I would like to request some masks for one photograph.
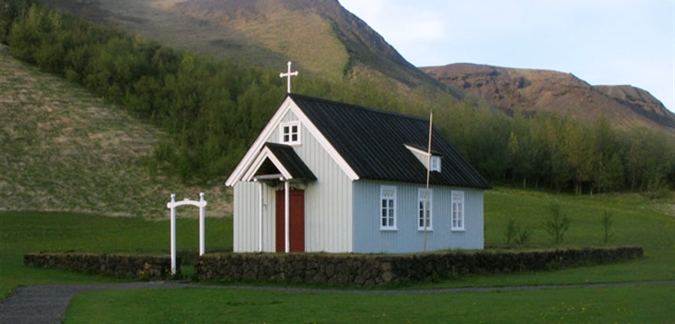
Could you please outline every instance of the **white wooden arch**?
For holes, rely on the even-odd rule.
[[[205,252],[205,208],[207,203],[204,199],[204,193],[201,192],[199,201],[190,200],[186,198],[182,201],[175,202],[175,194],[171,194],[171,201],[166,205],[170,210],[170,226],[171,248],[170,246],[171,254],[171,271],[172,275],[176,275],[176,212],[174,208],[185,205],[191,205],[199,207],[199,256],[203,255]]]

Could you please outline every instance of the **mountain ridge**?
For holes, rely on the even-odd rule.
[[[671,112],[657,99],[645,90],[627,85],[612,86],[602,85],[592,85],[570,73],[565,73],[551,70],[511,68],[469,63],[456,63],[443,66],[429,67],[422,67],[421,70],[443,83],[454,86],[509,113],[519,109],[525,113],[548,112],[560,113],[584,121],[591,121],[603,117],[620,126],[629,127],[637,125],[650,127],[655,126],[675,130],[675,115]]]
[[[530,72],[510,78],[505,76],[525,69],[500,68],[502,78],[493,79],[481,71],[452,77],[458,80],[482,74],[483,81],[476,79],[469,83],[491,84],[490,89],[467,87],[465,82],[453,82],[446,72],[439,72],[443,67],[415,67],[364,21],[344,8],[337,0],[314,1],[306,0],[43,0],[47,5],[92,20],[120,27],[133,33],[140,33],[165,45],[189,49],[195,52],[231,59],[238,62],[276,69],[285,68],[286,61],[293,61],[294,67],[308,75],[320,75],[330,78],[371,78],[385,84],[393,83],[397,91],[408,94],[420,87],[430,99],[435,91],[448,93],[457,100],[463,100],[465,93],[474,96],[509,113],[518,106],[527,113],[554,112],[583,121],[591,121],[603,116],[616,126],[623,127],[646,126],[675,132],[675,116],[666,109],[660,101],[642,90],[612,88],[607,86],[593,86],[571,75],[561,78],[562,72],[548,71],[544,74],[556,76],[545,82],[543,77]]]

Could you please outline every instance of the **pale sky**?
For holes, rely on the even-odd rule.
[[[410,62],[416,66],[437,66],[463,62],[508,67],[554,70],[572,74],[593,85],[631,85],[647,90],[669,109],[675,112],[675,0],[338,0],[345,8],[363,20]]]

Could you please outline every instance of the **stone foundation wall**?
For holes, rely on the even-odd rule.
[[[199,258],[195,268],[195,274],[199,280],[206,281],[214,280],[237,281],[265,281],[332,284],[364,286],[374,286],[383,284],[413,282],[456,277],[464,274],[507,273],[519,271],[532,271],[617,262],[640,257],[644,254],[642,247],[612,247],[605,248],[565,249],[534,251],[499,251],[457,252],[399,255],[343,255],[306,253],[290,254],[239,254],[205,255]]]
[[[106,255],[70,253],[64,254],[52,253],[41,253],[39,254],[29,254],[24,256],[24,264],[28,266],[78,271],[95,274],[101,274],[110,276],[146,279],[161,279],[171,277],[171,262],[170,257],[121,255]],[[180,274],[180,260],[177,258],[177,274]]]

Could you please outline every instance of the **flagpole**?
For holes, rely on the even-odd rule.
[[[430,221],[431,211],[427,209],[430,208],[429,204],[430,188],[430,177],[432,145],[433,114],[433,111],[430,111],[429,127],[428,146],[427,167],[426,184],[426,188],[425,203],[423,207],[424,240],[423,247],[423,251],[426,252],[427,242],[427,233],[428,221]]]

